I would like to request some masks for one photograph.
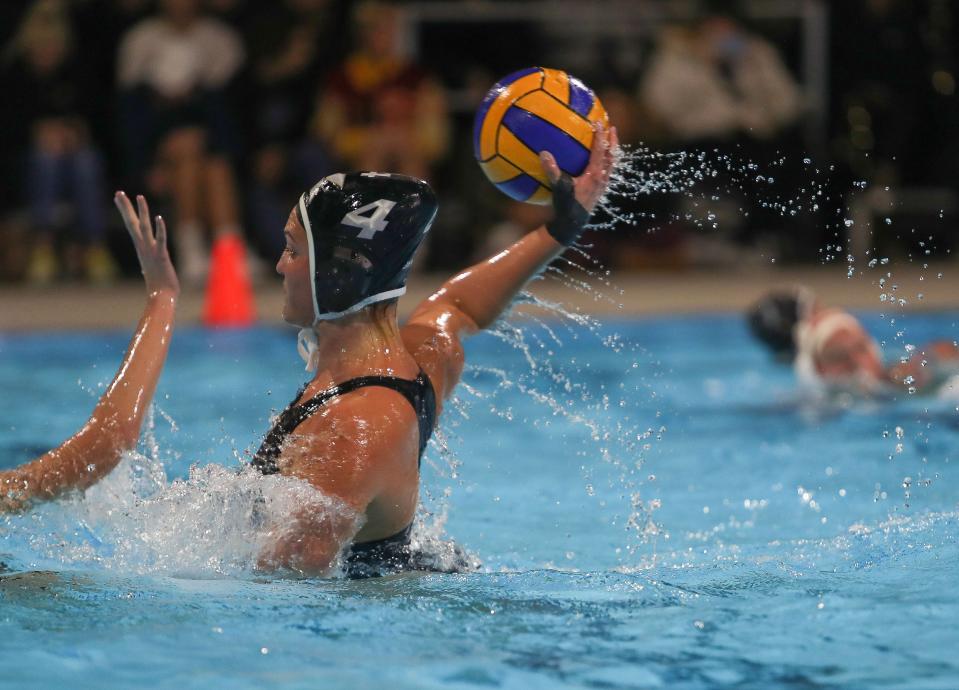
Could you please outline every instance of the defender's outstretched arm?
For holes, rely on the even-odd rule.
[[[123,452],[136,446],[145,413],[150,404],[166,358],[173,329],[175,309],[179,293],[179,284],[167,251],[165,222],[158,216],[156,220],[156,235],[152,229],[146,200],[141,196],[137,197],[138,212],[124,193],[118,192],[114,200],[134,243],[143,273],[148,295],[142,316],[115,377],[98,402],[90,418],[80,430],[57,448],[30,462],[12,470],[0,472],[0,511],[19,509],[36,500],[52,499],[70,490],[87,488],[112,471]]]

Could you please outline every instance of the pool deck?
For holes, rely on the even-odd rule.
[[[901,310],[938,310],[959,308],[959,267],[952,263],[932,264],[926,269],[910,263],[868,267],[849,278],[844,264],[796,268],[745,266],[739,270],[696,270],[667,272],[615,273],[609,277],[610,287],[583,276],[596,290],[576,290],[553,278],[534,282],[532,292],[543,299],[562,303],[569,308],[604,317],[633,317],[743,310],[767,289],[801,283],[810,287],[830,303],[864,311]],[[0,333],[39,330],[111,329],[132,327],[141,312],[144,292],[141,284],[131,280],[108,287],[62,284],[42,289],[19,286],[0,286]],[[257,310],[263,324],[279,324],[283,297],[280,283],[271,279],[256,286]],[[446,275],[421,275],[411,279],[407,296],[401,302],[401,316],[443,282]],[[200,323],[203,306],[203,291],[187,291],[181,296],[179,323],[189,325]],[[905,307],[880,300],[883,293],[907,300]],[[886,278],[885,288],[879,285],[880,278]]]

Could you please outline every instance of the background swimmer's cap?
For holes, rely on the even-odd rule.
[[[747,318],[752,334],[770,348],[777,357],[790,360],[795,357],[797,350],[794,332],[797,323],[805,316],[806,300],[802,290],[796,290],[768,293],[747,311]]]
[[[301,196],[297,209],[300,221],[306,231],[310,254],[315,320],[328,320],[356,312],[368,305],[398,297],[406,291],[406,281],[414,254],[432,223],[437,211],[436,197],[426,181],[390,173],[356,172],[329,175]]]

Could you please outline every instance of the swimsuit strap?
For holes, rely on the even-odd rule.
[[[416,412],[419,429],[419,464],[435,424],[436,414],[435,392],[426,373],[421,370],[414,381],[387,376],[363,376],[332,386],[301,404],[295,403],[303,393],[301,388],[294,401],[281,413],[250,463],[264,474],[273,474],[279,471],[276,462],[285,438],[318,409],[334,398],[367,386],[378,386],[395,390],[408,400]]]

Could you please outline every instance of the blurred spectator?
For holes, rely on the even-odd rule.
[[[85,90],[87,103],[90,110],[92,135],[99,148],[105,152],[107,175],[117,180],[121,180],[123,154],[117,134],[117,86],[116,82],[119,41],[129,28],[150,14],[154,4],[153,0],[73,0],[70,4],[75,37],[75,54],[83,56],[84,70],[89,77]],[[116,185],[123,189],[127,183],[123,181]],[[125,249],[128,245],[124,242],[119,245]]]
[[[835,182],[837,192],[847,198],[842,217],[849,253],[860,260],[878,251],[887,256],[900,251],[928,254],[931,246],[942,256],[955,250],[955,234],[942,219],[943,210],[951,216],[959,204],[959,102],[955,97],[955,75],[959,73],[955,40],[959,10],[954,3],[915,3],[902,0],[856,0],[831,6],[834,67],[831,82],[833,86],[833,152],[839,164]],[[907,222],[911,229],[908,235],[900,230]]]
[[[329,0],[285,0],[251,15],[245,40],[250,54],[244,83],[247,94],[245,107],[247,140],[251,148],[249,191],[247,199],[251,223],[267,256],[277,256],[284,246],[283,227],[289,211],[300,192],[334,170],[329,156],[321,142],[305,140],[321,69],[338,59],[342,32],[336,22],[337,7]]]
[[[715,13],[706,15],[691,27],[669,27],[663,30],[640,88],[640,98],[647,111],[673,143],[684,149],[714,150],[759,164],[761,169],[784,151],[798,155],[798,139],[793,128],[803,111],[800,89],[772,44],[747,30],[730,16]],[[749,244],[775,237],[770,231],[787,222],[766,203],[773,190],[757,184],[757,175],[725,164],[722,177],[710,181],[714,188],[741,189],[746,199],[727,198],[712,201],[708,214],[719,219],[719,225],[728,233],[726,238],[709,235],[690,238],[690,259],[695,262],[739,262],[745,257],[730,240]],[[791,192],[802,170],[796,164],[776,171],[781,187]],[[679,209],[680,216],[694,217],[700,214],[693,199],[691,208]]]
[[[839,136],[834,142],[835,154],[849,168],[844,187],[856,179],[871,180],[884,186],[899,183],[901,165],[909,163],[912,149],[922,135],[917,128],[922,118],[923,98],[927,83],[918,11],[913,3],[894,0],[852,0],[838,5],[832,9],[835,26],[832,54],[836,60],[833,81],[836,92],[836,123]]]
[[[207,12],[212,16],[233,28],[239,31],[243,30],[248,22],[249,15],[255,11],[254,5],[272,5],[276,3],[261,3],[253,2],[249,3],[244,0],[204,0],[204,5]]]
[[[384,2],[364,2],[357,6],[354,16],[356,49],[332,73],[318,103],[314,126],[314,134],[350,169],[389,170],[426,179],[430,179],[431,167],[447,153],[449,125],[444,91],[423,69],[403,56],[399,42],[400,7]]]
[[[146,184],[151,194],[160,195],[167,191],[172,196],[176,219],[174,241],[180,275],[186,284],[201,284],[207,269],[207,252],[202,232],[205,220],[217,237],[241,233],[237,195],[231,160],[240,152],[240,138],[226,92],[244,59],[244,51],[239,35],[222,22],[203,16],[199,0],[160,0],[158,15],[139,22],[122,38],[118,63],[118,79],[121,92],[121,115],[129,167],[134,171],[146,171]]]
[[[795,122],[801,113],[800,91],[795,81],[782,62],[775,48],[762,38],[748,32],[730,17],[712,14],[691,28],[669,28],[663,32],[641,88],[641,99],[680,142],[731,139],[741,134],[758,139],[770,139]]]
[[[22,122],[18,121],[15,96],[7,101],[8,107],[0,108],[0,129],[5,135],[0,146],[0,177],[4,182],[0,187],[0,280],[21,278],[28,263],[29,255],[27,244],[31,235],[27,220],[19,210],[24,196],[23,185],[23,153],[18,150],[18,143],[24,139]],[[12,76],[10,47],[26,8],[14,3],[0,3],[0,82],[5,92],[8,79]]]
[[[7,131],[12,140],[26,142],[26,187],[34,242],[27,269],[27,278],[36,283],[48,283],[60,275],[59,261],[54,246],[55,230],[68,224],[75,226],[77,234],[69,236],[66,258],[70,273],[82,273],[89,281],[106,282],[116,275],[116,266],[105,245],[104,186],[102,158],[90,138],[87,91],[88,75],[83,71],[84,63],[74,57],[72,33],[66,6],[61,0],[37,0],[26,12],[7,52],[8,70],[4,80],[7,92],[14,96],[6,107],[13,125],[22,131]],[[64,213],[63,201],[69,203],[68,213]]]

